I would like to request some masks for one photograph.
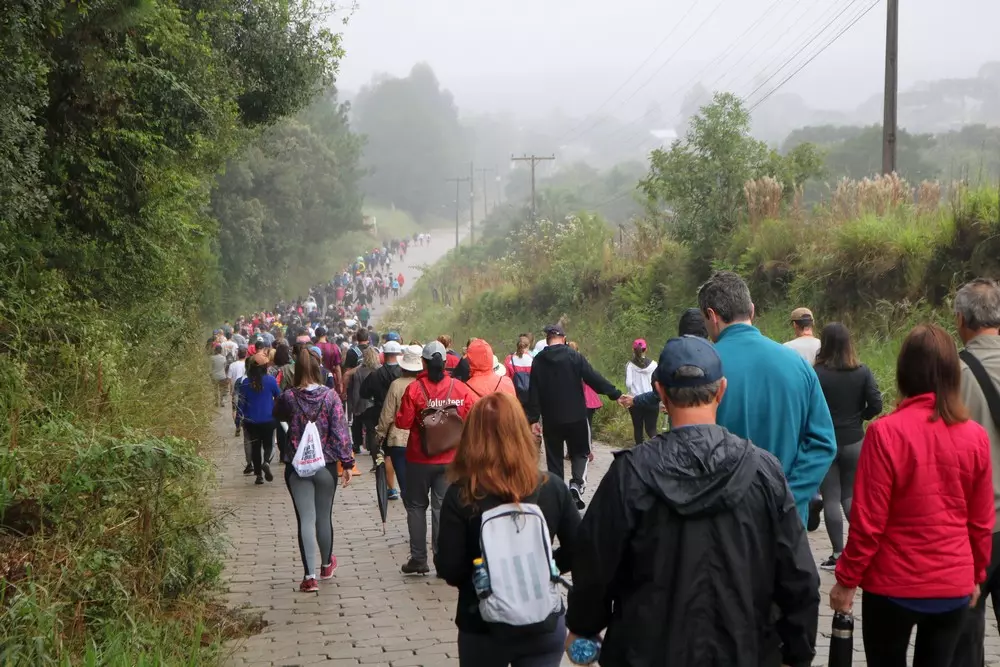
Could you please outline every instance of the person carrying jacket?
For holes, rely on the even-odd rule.
[[[598,393],[618,401],[624,394],[591,367],[585,357],[567,345],[565,333],[560,325],[551,325],[544,328],[547,346],[534,358],[531,368],[528,404],[526,414],[536,433],[542,433],[546,451],[547,468],[551,476],[564,479],[563,451],[568,449],[571,465],[570,491],[579,509],[584,509],[583,495],[585,488],[588,458],[590,454],[590,433],[587,409],[583,392],[583,383],[588,384]]]
[[[668,340],[660,356],[654,384],[671,418],[673,428],[634,448],[619,452],[601,483],[577,533],[573,559],[573,587],[568,596],[567,647],[578,637],[595,638],[606,629],[600,656],[601,667],[643,667],[668,664],[680,667],[722,666],[731,667],[807,667],[812,664],[818,622],[819,580],[805,532],[779,461],[772,454],[716,424],[716,415],[727,388],[721,359],[709,341],[691,336]]]
[[[716,273],[699,288],[698,303],[705,316],[707,328],[726,369],[729,388],[726,399],[719,408],[718,423],[736,435],[749,439],[774,454],[781,462],[804,524],[808,519],[810,501],[817,492],[836,455],[837,447],[831,414],[814,370],[797,352],[765,337],[751,324],[754,314],[754,307],[747,284],[734,272],[722,271]]]
[[[494,369],[494,356],[493,351],[489,343],[481,339],[474,339],[468,346],[466,357],[469,361],[470,376],[466,383],[471,390],[480,398],[484,397],[492,393],[501,392],[516,396],[516,392],[512,380],[505,375],[498,376]]]
[[[454,405],[463,421],[478,398],[463,382],[447,376],[445,369],[447,350],[438,340],[424,346],[422,353],[423,370],[405,390],[395,422],[397,428],[409,431],[406,453],[406,488],[403,499],[407,514],[407,522],[410,541],[410,558],[401,568],[402,574],[426,574],[429,570],[427,554],[427,510],[429,505],[432,513],[432,551],[437,554],[441,504],[449,485],[445,470],[455,457],[454,449],[432,456],[425,455],[421,442],[421,414],[431,401],[437,406]]]

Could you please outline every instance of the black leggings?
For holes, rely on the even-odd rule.
[[[262,473],[262,463],[270,462],[273,450],[273,441],[275,426],[275,422],[255,423],[243,421],[244,437],[251,445],[251,458],[254,474],[259,477]]]
[[[907,667],[906,657],[910,639],[914,626],[917,630],[912,667],[946,667],[951,664],[969,609],[965,606],[953,611],[934,614],[922,613],[909,610],[882,596],[864,592],[862,602],[862,613],[864,620],[864,647],[868,667]]]
[[[656,434],[657,421],[659,414],[658,410],[651,410],[634,407],[630,409],[633,426],[634,440],[636,445],[641,444],[647,440],[653,438]]]

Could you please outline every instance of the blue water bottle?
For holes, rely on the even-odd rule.
[[[588,665],[596,663],[600,654],[601,643],[598,639],[593,639],[578,637],[571,643],[567,652],[570,659],[574,664],[581,665]]]
[[[488,598],[492,592],[489,574],[484,561],[482,558],[476,558],[473,562],[474,569],[473,576],[473,584],[478,598],[481,600]]]

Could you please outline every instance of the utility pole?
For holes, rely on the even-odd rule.
[[[470,209],[469,213],[470,217],[470,246],[474,241],[474,201],[475,197],[474,186],[475,182],[474,175],[475,170],[473,162],[470,161],[470,166],[469,178],[468,178],[470,190],[469,198]]]
[[[529,156],[525,154],[521,157],[517,157],[511,156],[511,161],[530,161],[531,167],[531,199],[532,205],[531,209],[533,222],[537,219],[536,187],[535,170],[536,165],[539,161],[554,160],[556,156],[537,156],[533,154]]]
[[[899,9],[898,0],[888,0],[885,73],[883,138],[882,173],[887,174],[896,171],[897,108],[898,72],[898,13]]]
[[[461,186],[462,183],[469,182],[470,178],[466,177],[462,178],[456,177],[457,178],[445,179],[449,182],[454,182],[456,186],[455,213],[455,236],[456,250],[459,246],[460,240],[459,236],[460,232],[460,224],[459,217]]]
[[[481,168],[477,170],[482,174],[483,194],[483,206],[484,216],[483,215],[484,222],[488,214],[488,193],[486,177],[487,173],[496,173],[496,168]]]
[[[497,196],[494,205],[494,210],[500,204],[502,200],[501,183],[501,178],[498,165],[495,165],[497,189]]]

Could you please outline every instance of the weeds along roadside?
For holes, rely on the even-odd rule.
[[[904,336],[919,322],[934,321],[953,329],[949,298],[961,283],[975,276],[1000,277],[1000,205],[996,189],[975,189],[924,182],[915,188],[895,176],[837,183],[826,202],[806,211],[796,199],[779,205],[778,183],[747,183],[755,189],[741,223],[729,238],[719,238],[712,267],[736,270],[748,281],[757,307],[756,326],[779,342],[792,336],[788,315],[795,306],[807,305],[815,312],[820,326],[831,321],[844,321],[854,333],[862,361],[871,367],[890,407],[895,399],[895,359]],[[474,248],[451,254],[426,273],[405,300],[394,307],[384,320],[408,339],[424,340],[450,332],[459,347],[472,335],[488,339],[501,359],[513,350],[518,333],[531,332],[537,339],[544,324],[560,320],[596,368],[622,387],[632,339],[647,339],[654,353],[675,331],[682,310],[696,305],[696,290],[701,277],[686,247],[671,238],[668,222],[635,220],[627,237],[615,234],[600,217],[582,214],[563,221],[521,225]],[[629,415],[609,405],[596,414],[602,437],[622,445],[632,438]]]
[[[204,367],[204,350],[190,342],[200,337],[197,325],[150,308],[147,312],[114,313],[67,299],[62,286],[56,283],[10,290],[0,302],[0,330],[4,334],[0,351],[0,511],[0,665],[134,665],[213,664],[221,639],[242,634],[241,622],[212,601],[221,569],[221,528],[207,501],[215,476],[201,451],[209,441],[212,405]]]

